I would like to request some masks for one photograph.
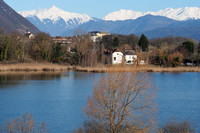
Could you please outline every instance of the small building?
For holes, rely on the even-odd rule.
[[[121,64],[123,61],[123,53],[118,50],[116,50],[116,51],[112,53],[112,64]]]
[[[136,53],[135,55],[133,51],[129,51],[125,52],[125,63],[128,64],[133,64],[135,61],[136,63],[137,57]]]
[[[110,33],[109,32],[97,31],[93,31],[88,33],[90,36],[91,34],[90,40],[94,42],[97,42],[98,39],[102,39],[102,37],[106,35],[110,35]]]
[[[90,39],[92,42],[97,42],[98,36],[91,36]]]
[[[56,37],[52,37],[52,38],[55,43],[66,44],[71,44],[72,42],[72,38],[68,36],[65,37],[57,36]]]
[[[110,33],[109,32],[105,32],[101,31],[102,32],[98,32],[96,35],[100,38],[104,37],[102,36],[110,35]]]
[[[29,39],[34,39],[35,38],[34,34],[33,34],[29,31],[27,30],[26,34],[24,36]]]

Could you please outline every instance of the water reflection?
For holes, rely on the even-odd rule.
[[[50,132],[54,133],[59,132],[69,132],[79,127],[82,123],[84,121],[82,109],[85,105],[87,101],[88,96],[92,94],[92,90],[94,83],[98,81],[100,76],[105,75],[101,73],[93,73],[75,72],[72,71],[64,73],[52,73],[48,72],[40,73],[18,73],[0,74],[0,126],[3,125],[3,121],[10,118],[14,118],[18,117],[26,112],[33,113],[34,119],[40,122],[46,122],[49,127]],[[199,101],[200,103],[200,86],[200,73],[149,73],[149,75],[152,79],[155,86],[159,87],[158,93],[156,98],[158,105],[158,117],[160,121],[157,122],[163,124],[171,118],[176,118],[179,120],[190,120],[195,123],[197,127],[200,127],[200,118],[199,114],[200,106]]]
[[[50,133],[63,132],[70,132],[78,127],[82,124],[83,120],[83,114],[82,109],[86,102],[88,96],[91,95],[94,81],[97,80],[100,74],[88,73],[80,73],[71,71],[64,73],[53,73],[31,74],[19,74],[1,75],[2,77],[0,88],[0,126],[3,125],[3,121],[11,118],[15,118],[20,116],[27,112],[31,113],[38,122],[45,122],[49,127]]]
[[[31,72],[23,72],[15,73],[17,72],[11,73],[11,72],[9,73],[0,73],[0,87],[1,85],[0,89],[8,86],[18,85],[22,85],[27,83],[26,81],[34,80],[38,81],[53,80],[57,80],[61,78],[62,78],[62,73],[60,72],[33,72],[35,73]]]

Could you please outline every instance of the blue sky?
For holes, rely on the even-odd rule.
[[[108,14],[114,11],[117,11],[121,9],[126,9],[130,10],[146,12],[147,11],[156,11],[170,7],[172,8],[189,7],[200,7],[200,1],[198,0],[4,0],[5,2],[15,10],[18,11],[33,10],[38,9],[49,8],[53,5],[54,5],[66,11],[70,12],[79,13],[83,14],[83,13],[87,14],[92,17],[102,18]]]

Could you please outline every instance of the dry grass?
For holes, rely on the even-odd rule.
[[[113,72],[133,72],[137,71],[150,72],[200,72],[200,67],[173,67],[175,68],[169,67],[150,66],[129,66],[123,65],[107,66],[89,67],[71,66],[63,65],[59,64],[45,63],[18,63],[16,64],[0,64],[0,73],[6,73],[27,72],[32,72],[36,73],[41,72],[51,72],[49,71],[56,72],[61,72],[69,70],[79,71],[86,72],[94,72],[98,73]]]
[[[100,72],[98,73],[107,72],[134,72],[138,71],[149,72],[200,72],[200,67],[173,67],[175,68],[171,67],[166,67],[150,66],[136,66],[138,67],[134,66],[112,66],[96,67],[81,67],[77,66],[79,67],[74,67],[73,70],[87,72]]]
[[[24,71],[25,72],[31,72],[35,71],[33,72],[46,71],[65,71],[69,69],[68,66],[56,64],[46,63],[18,63],[16,64],[0,64],[0,72],[20,72]]]

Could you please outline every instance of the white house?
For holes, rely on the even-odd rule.
[[[132,52],[128,51],[127,53],[126,51],[125,58],[125,63],[128,64],[133,64],[135,60],[136,62],[137,58],[137,55]]]
[[[123,61],[123,53],[118,51],[117,51],[113,53],[112,54],[112,64],[121,64]]]
[[[90,39],[92,42],[97,42],[98,36],[94,35],[96,36],[91,36]]]
[[[25,37],[30,39],[34,39],[36,37],[29,31],[28,30],[24,36],[25,36]]]

